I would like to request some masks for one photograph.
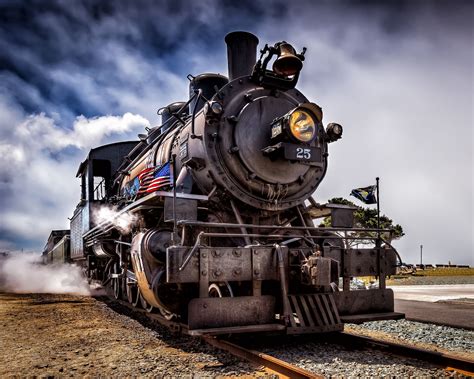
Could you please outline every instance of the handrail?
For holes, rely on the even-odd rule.
[[[240,229],[243,227],[247,228],[268,229],[279,229],[286,230],[290,229],[295,230],[306,230],[329,231],[349,231],[360,232],[364,231],[369,232],[389,232],[393,229],[361,228],[346,228],[324,227],[315,227],[287,226],[269,225],[247,224],[223,223],[213,223],[200,221],[186,220],[181,220],[177,222],[178,225],[189,226],[198,226],[214,228],[236,228]],[[370,237],[363,237],[366,239],[370,239]]]

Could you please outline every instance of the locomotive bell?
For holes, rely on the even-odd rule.
[[[297,74],[302,68],[303,64],[301,60],[296,56],[296,52],[294,48],[289,44],[285,42],[280,42],[277,47],[278,51],[278,57],[275,61],[273,65],[273,71],[280,75],[287,76],[291,76]]]

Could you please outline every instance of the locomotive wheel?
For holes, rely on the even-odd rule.
[[[127,299],[130,304],[134,305],[138,302],[137,299],[139,294],[138,293],[138,288],[135,282],[134,282],[127,278],[125,288],[126,286],[126,293]]]
[[[151,305],[147,303],[147,302],[141,294],[139,296],[140,300],[140,303],[143,309],[144,309],[149,313],[151,313],[154,309],[155,308]]]
[[[115,299],[120,299],[121,297],[122,292],[121,283],[121,278],[111,278],[110,282],[111,288],[112,286],[113,294]],[[119,272],[119,263],[115,263],[111,265],[111,266],[109,274],[110,276],[113,274],[118,274]]]
[[[141,296],[140,291],[137,285],[137,289],[136,296],[133,301],[132,304],[134,307],[139,308],[141,305]]]
[[[214,283],[209,286],[209,297],[233,297],[233,292],[231,287],[229,283],[227,282],[220,282],[218,283]]]

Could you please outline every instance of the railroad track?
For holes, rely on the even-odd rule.
[[[250,349],[244,347],[229,341],[211,336],[193,337],[199,338],[208,344],[218,349],[226,351],[235,356],[248,361],[257,366],[264,367],[268,373],[275,374],[282,378],[293,378],[297,379],[314,378],[322,378],[324,377],[303,369],[284,361],[263,353]],[[134,307],[126,301],[120,300],[106,296],[97,296],[96,299],[102,301],[114,310],[120,313],[125,313],[123,307],[135,314],[139,314],[168,328],[172,331],[178,333],[189,334],[186,325],[171,321],[156,313],[150,313],[143,309]]]
[[[474,376],[474,361],[464,358],[429,350],[419,348],[409,345],[395,343],[384,340],[372,338],[345,332],[331,335],[328,342],[349,346],[358,346],[377,350],[387,354],[417,359],[451,371],[456,371],[465,376]],[[254,364],[265,368],[267,372],[275,374],[282,378],[323,378],[323,375],[304,369],[286,361],[245,346],[246,344],[212,336],[200,336],[202,340],[215,347]],[[121,313],[120,307],[125,307],[132,313],[144,315],[149,319],[165,326],[177,333],[189,334],[186,326],[177,322],[166,320],[163,316],[134,307],[126,301],[113,299],[102,295],[99,300],[103,301],[113,309]],[[311,336],[298,339],[298,343],[311,342]],[[272,341],[273,346],[276,341]]]
[[[455,371],[463,375],[470,377],[474,377],[474,361],[469,359],[439,352],[420,348],[410,345],[395,343],[379,339],[361,336],[346,332],[334,334],[329,338],[330,342],[348,346],[358,346],[377,350],[388,354],[411,358],[415,358],[421,361],[427,362],[444,369],[448,371]],[[218,340],[214,338],[207,338],[207,342],[212,344],[217,347],[244,358],[265,366],[281,374],[285,377],[304,378],[321,378],[325,376],[298,368],[298,367],[269,355],[250,349],[241,346],[225,340]],[[306,340],[310,341],[310,336]],[[294,370],[295,366],[298,370]]]
[[[306,370],[287,362],[266,354],[250,349],[244,347],[228,341],[209,336],[207,337],[202,337],[203,340],[215,347],[226,351],[234,355],[251,362],[259,366],[263,366],[271,373],[275,373],[281,378],[293,378],[297,379],[316,378],[324,378],[324,376]]]
[[[474,376],[474,360],[473,360],[439,352],[420,348],[410,345],[394,343],[384,340],[362,336],[346,332],[340,333],[337,337],[341,340],[342,343],[347,343],[363,345],[375,348],[392,354],[411,358],[415,357],[420,360],[425,361],[444,368],[449,371],[454,370],[464,375],[470,376]]]

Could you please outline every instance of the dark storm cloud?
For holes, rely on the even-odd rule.
[[[346,127],[343,140],[331,147],[330,166],[327,176],[316,196],[320,201],[335,196],[346,196],[351,186],[370,184],[376,175],[381,175],[384,191],[383,210],[406,228],[407,237],[399,242],[405,256],[412,257],[421,239],[441,261],[454,240],[458,241],[459,259],[472,264],[472,130],[472,104],[472,4],[468,1],[179,1],[0,1],[0,193],[3,212],[0,228],[0,246],[42,246],[49,229],[67,227],[67,219],[77,200],[78,188],[73,175],[91,145],[132,137],[148,124],[141,116],[157,124],[156,109],[172,101],[185,100],[187,96],[187,73],[227,72],[224,35],[232,30],[247,30],[259,35],[260,45],[286,39],[298,48],[309,47],[299,86],[308,97],[324,107],[326,122],[339,121]],[[446,233],[450,238],[439,236],[446,219],[461,220],[458,227],[452,225]],[[455,202],[441,212],[439,208],[452,194],[452,182],[457,182]],[[18,174],[27,171],[31,185],[25,187]],[[465,174],[456,177],[453,166]],[[53,197],[58,207],[47,204]],[[103,115],[125,115],[108,118]]]
[[[466,30],[462,24],[470,21],[460,11],[467,3],[457,1],[457,7],[447,7],[445,2],[389,1],[326,2],[300,1],[293,2],[217,1],[108,1],[50,1],[6,2],[0,7],[0,33],[4,36],[0,41],[0,65],[4,88],[27,113],[60,111],[69,116],[81,114],[90,116],[108,112],[121,106],[113,96],[98,99],[87,96],[77,82],[67,82],[55,71],[80,72],[95,86],[94,90],[122,87],[139,95],[141,85],[160,85],[159,77],[145,77],[127,76],[115,66],[122,55],[132,54],[146,62],[161,61],[170,72],[182,75],[190,70],[190,56],[200,53],[205,56],[207,52],[222,51],[222,37],[228,31],[235,29],[258,31],[275,26],[279,29],[292,28],[288,23],[298,22],[298,16],[287,19],[287,14],[301,12],[301,18],[314,20],[311,24],[301,25],[302,30],[311,30],[318,39],[317,31],[329,30],[335,46],[350,47],[354,59],[370,60],[380,52],[380,45],[386,43],[387,38],[395,39],[413,33],[418,19],[422,18],[427,37],[435,39],[440,29],[439,22],[455,26],[453,30]],[[380,35],[362,44],[347,46],[351,32],[357,33],[365,28],[376,28]],[[430,14],[442,15],[431,20],[426,16]]]
[[[247,28],[257,19],[262,18],[272,9],[249,2],[240,2],[238,7],[231,2],[190,2],[168,1],[157,2],[145,1],[87,1],[70,3],[66,1],[37,2],[23,3],[13,2],[2,6],[0,10],[1,32],[5,37],[0,40],[0,64],[6,89],[27,112],[40,112],[60,106],[74,114],[94,115],[108,111],[117,104],[111,98],[98,103],[83,95],[82,90],[55,77],[55,69],[63,68],[69,71],[79,70],[94,82],[97,87],[125,86],[138,93],[140,85],[150,85],[145,78],[137,83],[134,79],[124,76],[116,70],[114,60],[133,50],[145,62],[162,61],[170,71],[181,74],[191,66],[185,54],[200,48],[203,53],[216,50],[217,46],[222,44],[222,26],[225,20],[226,28],[236,26]],[[23,91],[24,86],[32,86],[35,91]]]

